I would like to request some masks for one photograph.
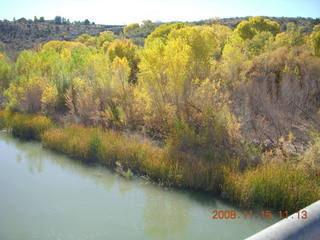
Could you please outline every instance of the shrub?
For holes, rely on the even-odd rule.
[[[45,131],[52,127],[53,125],[52,121],[48,118],[43,116],[36,116],[28,115],[14,114],[10,120],[10,123],[6,125],[10,129],[13,136],[24,139],[40,139],[40,135]]]
[[[302,169],[307,171],[314,175],[318,176],[320,179],[320,137],[319,133],[313,133],[312,135],[312,139],[311,143],[308,147],[307,149],[300,157],[299,169]]]
[[[88,149],[87,160],[91,162],[96,161],[99,159],[99,155],[101,152],[101,138],[98,132],[92,134],[91,138],[88,143]]]
[[[8,127],[10,112],[6,111],[0,110],[0,129],[6,128]]]
[[[292,211],[298,210],[318,200],[320,196],[319,179],[317,179],[313,176],[302,170],[298,171],[289,164],[280,164],[268,163],[270,164],[263,165],[251,170],[247,170],[244,174],[226,171],[226,180],[223,188],[229,199],[238,202],[244,206],[250,206],[254,207],[259,206],[281,209]]]
[[[141,142],[134,138],[129,138],[113,131],[105,131],[95,128],[86,128],[81,126],[74,125],[64,128],[52,128],[42,134],[42,141],[44,146],[67,154],[73,157],[90,162],[97,162],[114,168],[119,164],[126,173],[129,169],[133,172],[148,176],[155,181],[169,185],[213,191],[219,191],[218,183],[221,183],[221,174],[219,175],[219,168],[215,164],[203,162],[189,156],[183,152],[170,153],[165,149],[154,146],[149,142]]]

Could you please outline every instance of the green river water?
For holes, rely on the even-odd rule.
[[[11,137],[6,132],[0,132],[0,240],[104,240],[108,239],[112,240],[177,239],[193,239],[197,240],[208,239],[243,239],[268,226],[278,221],[275,217],[271,219],[261,219],[257,214],[250,219],[244,219],[242,214],[243,209],[236,208],[208,194],[164,188],[148,182],[139,178],[126,179],[111,171],[101,166],[89,166],[64,156],[42,148],[41,143],[20,141]],[[239,218],[232,220],[211,219],[211,211],[216,210],[235,210]]]

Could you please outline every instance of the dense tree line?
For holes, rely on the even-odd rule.
[[[293,23],[288,24],[285,31],[281,31],[281,25],[263,17],[254,17],[242,22],[234,29],[218,24],[199,26],[184,23],[162,24],[156,28],[149,22],[128,25],[123,32],[127,36],[144,28],[156,29],[145,39],[143,48],[128,39],[116,37],[112,32],[103,32],[97,37],[84,34],[72,42],[62,41],[51,41],[35,49],[21,52],[16,62],[12,64],[4,55],[0,55],[0,90],[5,106],[8,110],[34,114],[39,113],[47,115],[60,122],[71,123],[79,123],[90,126],[100,126],[111,129],[137,131],[165,143],[170,151],[187,154],[209,162],[223,162],[231,168],[225,173],[237,179],[239,173],[233,173],[234,168],[241,171],[257,165],[262,172],[272,169],[274,163],[286,162],[290,159],[296,159],[290,167],[290,171],[298,166],[305,169],[307,175],[311,173],[319,175],[319,138],[317,133],[319,129],[320,63],[320,28],[317,24],[310,35]],[[305,153],[298,149],[290,149],[296,141],[309,140],[309,132],[313,132],[312,142]],[[228,191],[237,194],[241,186],[233,183],[228,185]],[[253,176],[244,172],[245,181],[251,181]]]
[[[307,83],[316,84],[312,74],[318,75],[317,63],[320,49],[320,33],[318,24],[309,36],[293,23],[288,23],[286,32],[281,32],[280,24],[261,17],[255,17],[240,23],[235,30],[216,24],[209,26],[195,26],[185,23],[163,24],[158,27],[146,38],[144,47],[140,47],[127,39],[120,39],[111,32],[102,32],[97,38],[84,34],[74,42],[54,41],[47,43],[35,50],[22,52],[13,66],[3,55],[1,69],[2,91],[8,100],[7,106],[14,110],[31,113],[41,112],[57,112],[63,114],[70,114],[80,122],[87,124],[100,124],[121,126],[125,128],[144,129],[152,135],[165,139],[178,120],[191,127],[192,131],[201,132],[201,128],[207,125],[206,121],[230,105],[230,96],[241,95],[242,88],[251,89],[259,82],[259,74],[262,82],[269,78],[273,79],[265,83],[270,88],[265,94],[273,98],[277,95],[278,100],[288,94],[282,88],[283,79],[290,73],[298,75],[303,79],[308,75],[308,79],[300,86],[301,98],[311,98],[303,103],[309,105],[308,114],[313,114],[317,107],[317,103],[309,104],[317,93],[318,88],[313,88],[314,94],[304,92]],[[152,23],[145,22],[143,26],[131,24],[124,29],[124,34],[128,34]],[[259,91],[260,98],[267,87],[260,89],[255,89],[245,96],[252,100],[254,92]],[[290,87],[294,86],[296,80],[289,77]],[[270,70],[266,70],[266,64],[272,59]],[[81,108],[80,104],[88,104],[86,110]],[[243,103],[243,96],[239,96],[239,102]],[[301,65],[306,61],[310,65]],[[260,101],[269,101],[266,97]],[[300,103],[294,103],[305,109]],[[253,112],[254,106],[249,110]],[[217,89],[211,91],[205,89]]]

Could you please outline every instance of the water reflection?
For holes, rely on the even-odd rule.
[[[44,171],[43,160],[44,156],[45,158],[45,152],[40,148],[39,148],[37,143],[35,143],[25,144],[25,142],[18,140],[13,141],[11,140],[10,142],[10,138],[11,137],[6,134],[0,139],[5,139],[7,144],[9,145],[13,144],[15,148],[19,150],[19,154],[17,154],[16,158],[16,162],[19,163],[23,160],[26,160],[28,163],[28,169],[31,174],[41,173]]]
[[[155,191],[150,188],[145,188],[145,192],[146,200],[144,210],[144,218],[145,222],[144,227],[145,234],[152,238],[163,239],[185,239],[187,232],[186,230],[190,222],[189,217],[189,201],[183,201],[183,199],[178,197],[172,202],[172,196],[168,194],[155,194]]]
[[[148,183],[141,180],[135,180],[139,182],[139,188],[144,191],[145,200],[143,213],[144,225],[144,230],[145,234],[153,238],[164,239],[181,239],[185,237],[188,224],[190,223],[188,211],[189,207],[189,202],[180,197],[172,199],[172,193],[166,192],[163,194],[159,193],[164,190],[160,187],[151,186]],[[70,159],[60,154],[54,153],[48,150],[44,151],[39,143],[33,142],[29,142],[27,143],[16,139],[12,139],[10,136],[2,135],[1,138],[6,141],[7,144],[11,144],[20,151],[16,159],[18,163],[26,161],[28,165],[28,169],[31,174],[41,173],[45,172],[45,162],[49,160],[62,168],[76,173],[84,178],[89,178],[94,182],[96,186],[102,186],[107,192],[117,183],[118,190],[122,197],[132,189],[133,181],[124,179],[119,180],[121,177],[101,167],[92,165],[88,165],[75,160]]]
[[[17,163],[21,163],[23,161],[27,162],[29,172],[32,174],[42,173],[45,172],[45,162],[49,160],[60,167],[77,174],[85,178],[89,178],[94,181],[97,186],[102,186],[108,191],[113,187],[115,179],[117,176],[113,174],[105,175],[107,170],[97,166],[82,163],[76,160],[71,159],[62,154],[52,152],[47,149],[43,149],[40,143],[34,142],[27,142],[16,139],[14,139],[6,134],[0,134],[0,139],[5,141],[9,145],[13,145],[20,152],[17,154],[16,161]]]

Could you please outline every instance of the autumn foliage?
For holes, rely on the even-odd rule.
[[[193,188],[217,192],[241,204],[259,204],[270,207],[282,207],[286,204],[292,209],[303,207],[320,197],[320,192],[316,185],[320,182],[317,155],[319,146],[319,137],[310,138],[310,133],[319,132],[320,61],[319,56],[320,27],[316,25],[312,33],[307,33],[291,22],[282,33],[278,23],[262,17],[254,17],[240,23],[235,29],[217,24],[198,26],[182,23],[161,24],[144,41],[144,46],[137,45],[129,39],[117,36],[110,32],[103,32],[96,38],[85,33],[73,42],[61,41],[51,41],[36,49],[21,52],[16,62],[12,63],[0,53],[0,103],[8,112],[0,112],[0,125],[8,127],[14,135],[42,139],[45,146],[87,161],[97,161],[112,167],[119,161],[125,169],[150,176],[153,180],[169,183],[176,186]],[[150,25],[146,21],[143,25],[133,24],[126,26],[123,37]],[[125,137],[128,132],[140,135],[146,142]],[[16,113],[44,115],[49,118],[27,115],[27,120],[22,116],[8,114]],[[53,119],[60,127],[52,128],[52,122],[48,118]],[[294,187],[301,183],[301,187]]]

